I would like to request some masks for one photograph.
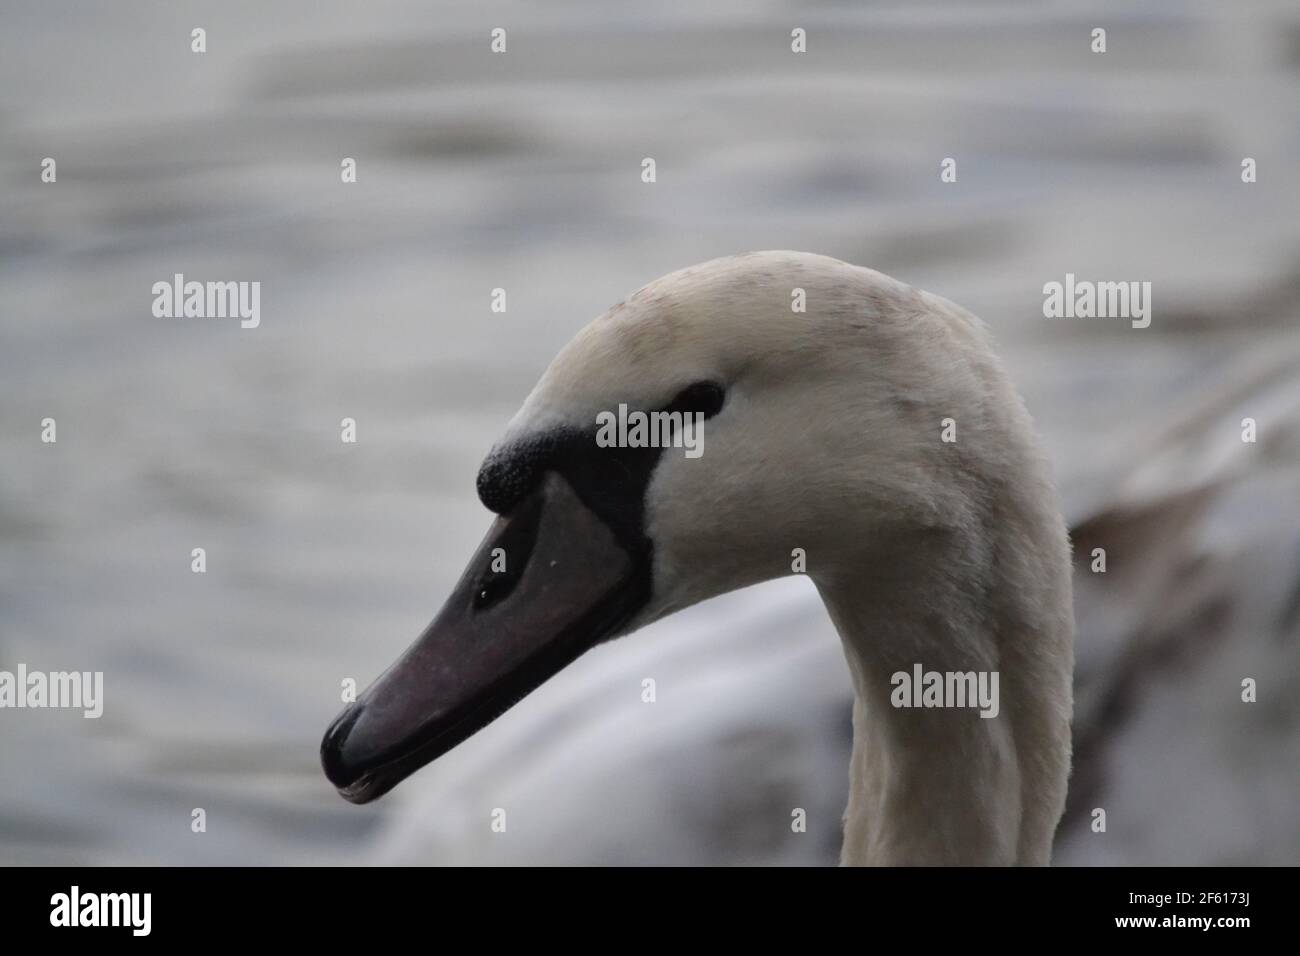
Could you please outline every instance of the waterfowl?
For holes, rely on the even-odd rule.
[[[476,732],[588,649],[718,594],[792,573],[809,575],[842,641],[854,697],[850,784],[841,861],[846,864],[1047,864],[1069,773],[1073,619],[1068,541],[1056,494],[1025,407],[995,356],[983,323],[955,304],[871,270],[819,255],[781,251],[736,255],[684,269],[650,283],[585,327],[556,357],[486,458],[476,479],[479,498],[497,517],[442,610],[412,646],[333,722],[321,744],[324,772],[347,800],[367,803]],[[694,415],[704,422],[698,457],[671,447],[603,447],[595,441],[597,421],[620,407]],[[919,671],[998,676],[999,707],[896,706],[892,676]]]

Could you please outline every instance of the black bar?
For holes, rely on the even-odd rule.
[[[304,945],[357,943],[392,934],[414,934],[424,948],[471,945],[463,933],[485,942],[532,927],[537,945],[562,940],[572,928],[623,927],[628,943],[638,939],[663,945],[715,936],[733,942],[788,929],[812,941],[825,933],[869,934],[882,941],[899,934],[922,943],[946,937],[985,941],[1026,938],[1048,928],[1054,941],[1096,938],[1184,941],[1196,935],[1229,943],[1252,931],[1283,928],[1277,912],[1295,878],[1292,869],[1244,868],[1200,869],[897,870],[585,869],[444,869],[40,868],[4,871],[4,933],[7,942],[37,937],[50,940],[76,932],[81,943],[143,940],[248,944],[263,932]],[[149,894],[149,934],[136,935],[131,923],[143,929],[143,895],[131,911],[119,896],[104,911],[119,910],[121,926],[53,926],[70,909],[75,885],[82,915],[100,911],[101,894]],[[1246,920],[1246,925],[1190,926],[1178,920]],[[1118,925],[1132,919],[1155,921],[1148,925]],[[56,914],[61,893],[69,905]]]

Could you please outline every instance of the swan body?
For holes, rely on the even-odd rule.
[[[560,352],[493,448],[477,478],[480,499],[500,516],[441,613],[413,646],[334,722],[321,746],[326,773],[347,799],[365,803],[473,733],[590,647],[724,592],[800,571],[811,577],[842,640],[854,694],[853,744],[841,861],[847,864],[1047,864],[1069,773],[1073,620],[1068,540],[1049,472],[1022,402],[993,353],[985,327],[963,308],[878,273],[826,257],[794,252],[761,252],[719,259],[670,274],[644,287],[588,325]],[[628,409],[678,411],[703,421],[699,455],[690,458],[679,448],[607,448],[593,441],[600,415]],[[990,675],[1000,701],[993,708],[896,706],[893,675],[922,671]],[[806,312],[793,311],[794,290],[803,290]]]

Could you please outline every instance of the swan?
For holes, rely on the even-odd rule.
[[[986,327],[962,307],[877,272],[820,255],[770,250],[722,258],[674,272],[645,286],[589,324],[558,354],[491,450],[476,477],[479,499],[498,516],[441,611],[413,645],[332,722],[320,745],[324,773],[346,800],[367,803],[469,737],[592,647],[716,595],[796,572],[811,578],[841,639],[854,697],[851,753],[841,861],[845,865],[1047,865],[1069,775],[1074,627],[1068,535],[1048,468],[1023,403],[992,350]],[[697,416],[700,454],[690,458],[681,447],[602,447],[596,430],[621,408]],[[919,688],[900,693],[903,682],[931,674],[992,676],[998,706],[921,706]]]

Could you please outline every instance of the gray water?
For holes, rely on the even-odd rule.
[[[807,581],[787,580],[725,597],[590,654],[491,727],[374,806],[347,806],[321,776],[316,750],[348,676],[365,685],[417,634],[444,598],[489,521],[472,487],[478,462],[552,355],[587,321],[649,279],[696,261],[754,248],[802,248],[876,268],[960,302],[990,323],[1049,449],[1076,537],[1131,556],[1103,578],[1079,566],[1078,765],[1055,859],[1063,864],[1300,862],[1300,613],[1300,218],[1300,12],[1293,3],[636,4],[61,3],[0,1],[0,667],[105,672],[104,717],[61,711],[0,711],[0,861],[8,863],[654,862],[833,862],[847,783],[849,684],[835,635]],[[1153,324],[1042,318],[1042,285],[1065,276],[1153,282]],[[151,285],[174,275],[262,282],[262,321],[154,319]],[[1238,440],[1245,415],[1261,421],[1257,446]],[[492,808],[510,808],[508,834],[489,832]],[[1260,680],[1259,703],[1239,702],[1243,676]],[[808,834],[789,832],[792,806],[809,810]],[[508,53],[488,52],[494,26],[508,28]],[[1089,832],[1091,808],[1108,809],[1108,833]],[[640,703],[643,676],[661,688],[655,708]],[[358,183],[340,183],[341,158],[357,158]],[[1088,51],[1096,25],[1108,28],[1108,53]],[[808,30],[808,53],[790,53],[792,27]],[[939,161],[957,158],[958,182],[940,183]],[[341,418],[358,421],[357,444],[339,442]],[[508,289],[508,313],[489,311],[492,288]],[[208,53],[190,53],[192,27],[207,29]],[[1241,183],[1242,157],[1257,159],[1259,182]],[[640,182],[642,157],[657,159],[658,182]],[[58,183],[39,181],[45,156],[57,159]],[[39,441],[44,417],[57,419],[57,444]],[[194,547],[207,549],[207,574],[189,570]],[[207,832],[190,832],[195,807],[207,811]]]

